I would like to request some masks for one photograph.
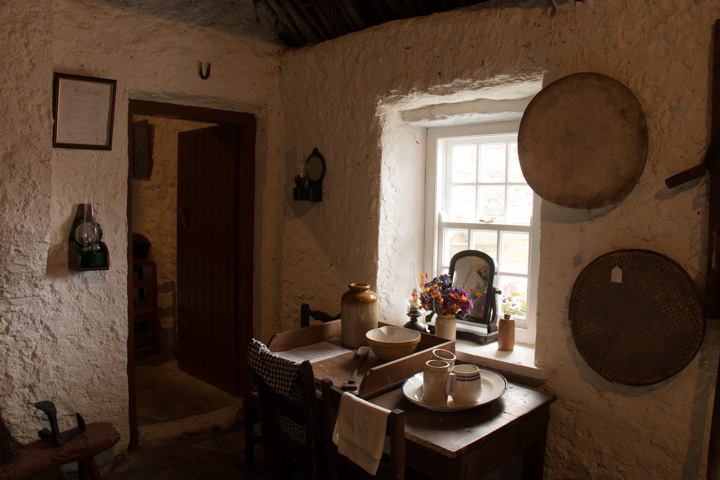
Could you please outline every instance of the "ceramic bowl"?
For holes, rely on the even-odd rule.
[[[402,327],[390,326],[384,326],[370,330],[366,334],[366,338],[373,352],[382,360],[391,361],[410,354],[414,352],[421,338],[420,332]]]

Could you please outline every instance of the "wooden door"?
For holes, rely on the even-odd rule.
[[[182,370],[227,392],[239,394],[247,382],[245,369],[240,369],[240,359],[252,334],[252,273],[254,158],[248,151],[239,127],[235,125],[223,125],[180,133],[178,137],[178,333],[179,365]]]

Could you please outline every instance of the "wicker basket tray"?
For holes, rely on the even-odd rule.
[[[626,385],[649,385],[666,379],[677,373],[691,361],[701,346],[704,334],[704,313],[699,293],[692,280],[677,263],[658,253],[642,250],[619,250],[602,255],[590,263],[577,278],[571,294],[569,309],[569,319],[574,341],[580,353],[590,367],[607,380]],[[622,283],[611,282],[612,270],[616,267],[622,269]]]

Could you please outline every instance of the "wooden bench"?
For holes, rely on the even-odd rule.
[[[120,440],[120,435],[111,423],[92,423],[87,425],[84,432],[60,446],[55,446],[53,439],[43,439],[21,446],[17,457],[1,467],[0,472],[0,480],[21,480],[29,478],[33,475],[55,467],[77,461],[79,465],[79,478],[83,479],[98,480],[102,478],[94,457],[115,445]]]

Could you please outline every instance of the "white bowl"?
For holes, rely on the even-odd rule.
[[[366,338],[372,350],[380,359],[388,361],[397,359],[410,354],[414,352],[421,338],[420,332],[402,327],[390,326],[384,326],[370,330],[366,334]]]

